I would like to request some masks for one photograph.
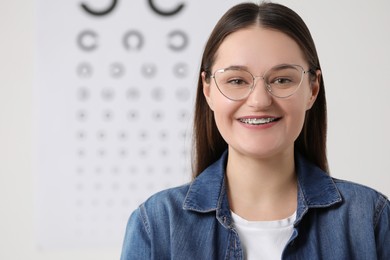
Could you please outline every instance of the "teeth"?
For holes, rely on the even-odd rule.
[[[244,119],[240,119],[238,120],[246,124],[256,125],[265,124],[272,122],[276,120],[276,118],[248,118]]]

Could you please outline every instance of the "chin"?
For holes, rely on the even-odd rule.
[[[240,154],[241,157],[245,157],[257,159],[261,160],[274,158],[291,154],[293,154],[293,144],[290,146],[285,147],[277,146],[273,146],[270,144],[265,144],[260,147],[258,145],[254,147],[242,147],[242,146],[238,148],[230,147],[229,150],[230,151],[233,149],[236,153]]]

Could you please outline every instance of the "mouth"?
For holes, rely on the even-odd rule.
[[[237,119],[242,123],[250,125],[261,125],[268,124],[274,122],[275,122],[281,119],[282,118],[272,117],[266,117],[262,118],[243,118]]]

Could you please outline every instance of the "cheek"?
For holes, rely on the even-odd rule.
[[[287,106],[285,111],[290,111],[290,113],[297,122],[298,123],[302,123],[302,125],[305,118],[306,112],[306,111],[310,109],[314,99],[312,97],[312,93],[311,88],[308,84],[304,84],[299,90],[298,92],[294,94],[286,105]]]
[[[291,99],[285,100],[281,100],[278,102],[280,107],[281,107],[284,112],[285,118],[287,122],[286,127],[287,127],[289,132],[294,133],[294,136],[295,135],[299,134],[303,126],[303,125],[305,118],[307,107],[307,96],[302,93],[297,92],[298,95],[296,95],[291,97]]]
[[[234,109],[225,102],[221,102],[221,100],[217,99],[213,99],[212,103],[213,105],[214,116],[218,127],[219,125],[220,124],[225,123],[225,124],[233,117]]]
[[[211,107],[215,114],[215,117],[222,115],[221,116],[229,111],[231,106],[230,101],[222,95],[219,91],[216,86],[212,85],[210,89],[209,102],[210,107]]]
[[[216,86],[212,84],[208,86],[208,92],[207,101],[211,110],[215,111],[216,110],[221,110],[218,108],[222,105],[221,102],[222,101],[218,90]]]
[[[229,121],[229,115],[228,111],[221,109],[219,108],[221,107],[215,106],[214,109],[213,114],[214,112],[214,120],[217,128],[219,132],[225,141],[227,141],[228,138],[229,140],[229,130],[231,125],[231,121]]]
[[[303,94],[305,98],[303,101],[305,105],[305,110],[309,110],[315,102],[318,90],[318,89],[314,87],[312,90],[312,87],[309,85],[311,84],[308,84],[303,87],[305,87],[303,92],[304,92]]]
[[[221,134],[226,133],[231,125],[235,119],[234,118],[235,112],[237,111],[240,106],[240,102],[237,102],[231,101],[226,98],[220,94],[216,93],[211,95],[210,102],[212,103],[215,121],[218,128],[221,133]]]

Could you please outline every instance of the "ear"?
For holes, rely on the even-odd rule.
[[[203,71],[201,74],[202,80],[203,89],[203,93],[208,104],[211,110],[213,110],[213,104],[211,96],[211,80],[206,78],[206,72]]]
[[[306,109],[309,110],[310,110],[313,105],[314,104],[317,97],[320,89],[321,72],[322,71],[318,70],[316,72],[316,77],[315,79],[310,81],[310,88],[311,92],[307,105]]]

